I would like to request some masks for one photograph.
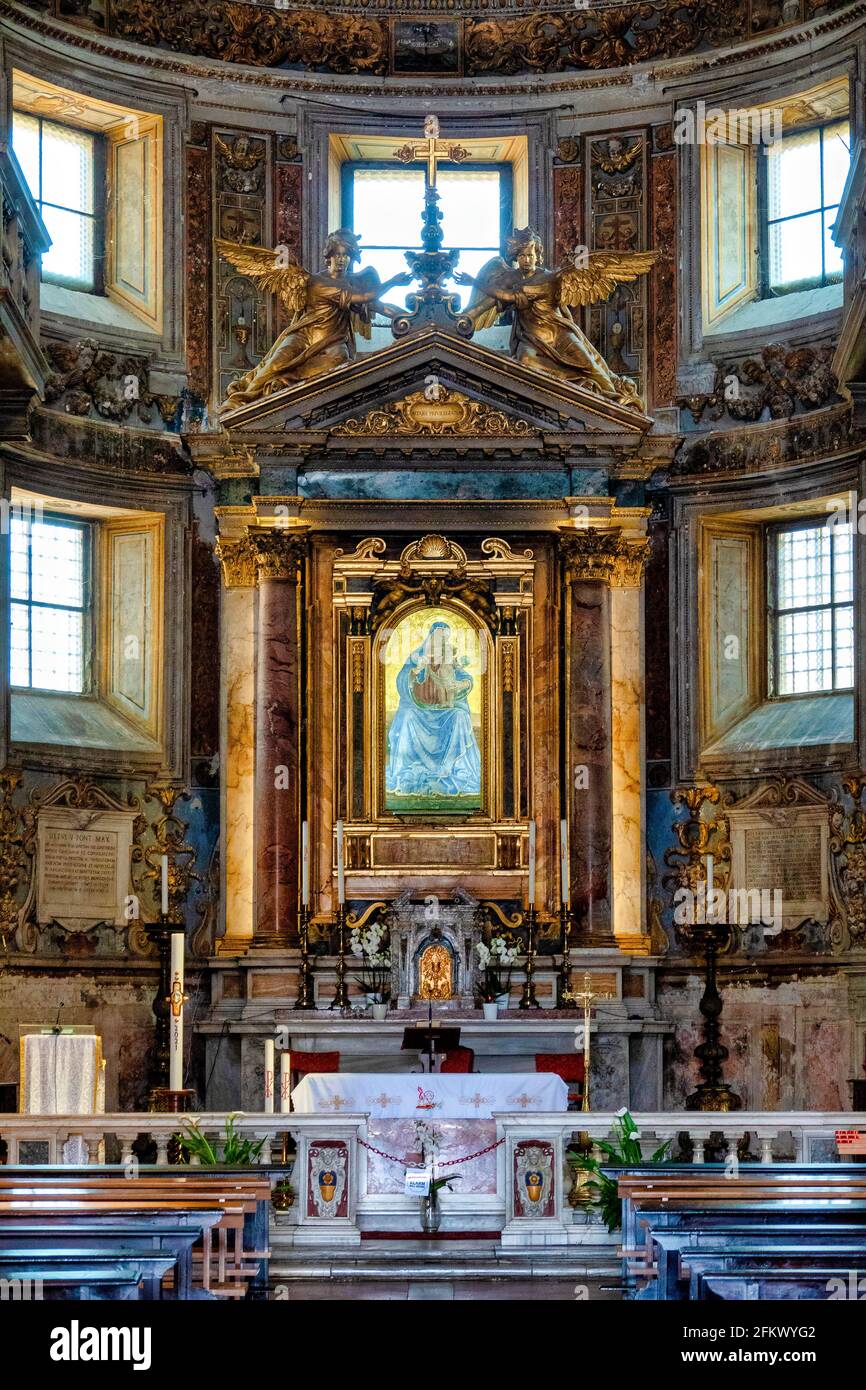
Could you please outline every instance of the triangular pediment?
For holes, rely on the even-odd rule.
[[[289,387],[221,416],[221,426],[233,436],[252,440],[263,435],[309,432],[339,438],[387,438],[395,435],[528,438],[556,434],[591,435],[595,444],[635,448],[653,421],[633,408],[606,401],[587,388],[529,369],[503,354],[432,328],[376,352],[360,354],[354,361],[322,376]]]

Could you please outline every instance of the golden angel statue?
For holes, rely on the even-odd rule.
[[[291,254],[282,256],[270,249],[222,240],[215,242],[220,253],[263,290],[278,295],[290,321],[260,362],[229,385],[223,410],[231,410],[259,400],[288,385],[319,376],[355,358],[355,331],[369,338],[373,311],[378,310],[392,318],[402,311],[381,301],[381,296],[393,286],[409,284],[412,278],[408,273],[397,274],[383,284],[372,267],[353,274],[352,267],[361,255],[357,237],[350,230],[340,229],[329,234],[323,252],[326,273],[314,274],[303,268]]]
[[[618,283],[632,281],[649,270],[658,258],[658,252],[588,252],[585,265],[574,255],[553,272],[542,265],[543,245],[534,228],[515,229],[505,246],[507,260],[497,256],[483,266],[476,278],[459,271],[454,277],[459,283],[475,285],[468,311],[476,329],[493,325],[498,314],[509,307],[514,311],[510,350],[515,360],[544,373],[569,379],[621,404],[643,408],[643,403],[631,382],[615,374],[582,331],[571,311],[574,307],[606,300]]]

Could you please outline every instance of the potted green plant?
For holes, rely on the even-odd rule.
[[[568,1162],[578,1175],[584,1175],[579,1184],[578,1191],[591,1193],[589,1204],[598,1209],[610,1233],[621,1226],[621,1207],[616,1180],[601,1171],[601,1162],[592,1155],[572,1146],[567,1152]],[[647,1160],[643,1156],[640,1133],[629,1111],[623,1107],[615,1116],[614,1143],[595,1139],[594,1144],[606,1157],[607,1165],[633,1166],[648,1163],[662,1163],[666,1161],[671,1140],[667,1140]]]
[[[265,1142],[264,1138],[257,1141],[242,1136],[236,1131],[235,1120],[240,1112],[235,1112],[226,1116],[224,1137],[214,1147],[201,1130],[199,1121],[195,1119],[187,1122],[186,1131],[178,1137],[181,1147],[188,1157],[197,1158],[202,1166],[211,1166],[222,1164],[228,1166],[251,1166],[257,1161]]]

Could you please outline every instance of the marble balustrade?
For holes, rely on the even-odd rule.
[[[453,1166],[465,1176],[441,1196],[444,1230],[498,1230],[504,1247],[611,1243],[603,1228],[577,1200],[575,1177],[565,1154],[579,1131],[593,1140],[608,1139],[617,1118],[612,1111],[570,1112],[566,1114],[497,1114],[492,1121],[443,1121],[441,1159],[465,1157],[493,1143],[497,1146],[477,1159]],[[234,1115],[236,1129],[246,1137],[265,1140],[257,1164],[272,1170],[275,1180],[285,1172],[280,1162],[283,1135],[290,1134],[296,1149],[290,1177],[297,1194],[292,1208],[274,1220],[277,1245],[355,1245],[362,1229],[392,1231],[416,1229],[419,1199],[404,1195],[401,1169],[364,1147],[369,1144],[401,1158],[410,1156],[415,1144],[413,1121],[369,1122],[367,1115],[318,1115],[246,1113]],[[750,1152],[757,1163],[826,1162],[836,1159],[835,1131],[866,1126],[866,1117],[846,1112],[742,1112],[735,1115],[719,1113],[647,1112],[633,1115],[647,1156],[665,1140],[688,1134],[696,1163],[704,1163],[707,1144],[721,1135],[728,1154],[733,1156],[744,1134],[750,1135]],[[7,1145],[7,1166],[60,1162],[64,1143],[72,1136],[82,1136],[92,1165],[97,1165],[100,1145],[109,1137],[132,1179],[133,1143],[143,1135],[156,1142],[158,1165],[168,1165],[170,1140],[191,1116],[125,1112],[90,1116],[0,1115],[0,1137]],[[193,1117],[213,1144],[224,1134],[226,1113],[206,1112]],[[527,1176],[537,1169],[542,1181],[533,1187]]]

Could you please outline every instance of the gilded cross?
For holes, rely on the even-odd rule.
[[[172,1016],[176,1019],[181,1016],[183,1004],[188,1001],[188,996],[184,993],[179,974],[175,974],[170,995],[167,998]]]
[[[436,189],[437,162],[444,160],[460,163],[471,157],[471,152],[462,145],[439,139],[440,130],[438,117],[429,114],[424,121],[424,141],[417,145],[410,142],[393,151],[394,157],[406,164],[422,159],[426,161],[425,182],[426,188]]]

